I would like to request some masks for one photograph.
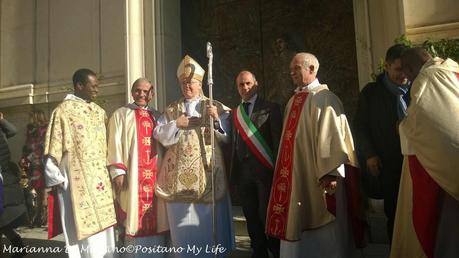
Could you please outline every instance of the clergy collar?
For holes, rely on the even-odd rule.
[[[297,92],[306,91],[308,92],[320,86],[321,85],[318,79],[316,78],[314,81],[307,85],[306,86],[298,87],[295,89],[295,93]]]
[[[251,98],[247,101],[242,100],[241,103],[249,103],[253,105],[254,104],[256,100],[258,95],[257,94],[256,92]]]
[[[140,106],[138,105],[134,102],[127,105],[129,106],[129,107],[133,109],[139,109],[150,110],[150,107],[148,105],[144,106]]]
[[[68,93],[64,99],[65,100],[76,100],[83,101],[87,102],[87,101],[71,93],[69,93],[69,95]]]

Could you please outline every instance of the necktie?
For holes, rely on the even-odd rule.
[[[248,152],[246,143],[243,140],[239,133],[238,132],[237,143],[237,153],[240,160],[242,160],[248,156]],[[249,117],[250,117],[249,112],[249,105],[252,103],[248,102],[243,102],[243,106],[244,110]]]

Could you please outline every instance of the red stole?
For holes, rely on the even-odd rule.
[[[156,214],[157,204],[155,200],[155,193],[154,189],[157,171],[157,154],[152,139],[152,135],[155,125],[156,125],[151,113],[143,109],[136,109],[135,111],[137,135],[138,157],[138,212],[139,216],[138,221],[138,228],[136,236],[145,236],[157,234],[157,221]]]
[[[415,155],[408,156],[410,173],[412,181],[412,189],[413,193],[412,198],[413,207],[412,214],[414,228],[418,239],[424,252],[428,258],[433,258],[435,247],[436,237],[440,212],[440,201],[442,190],[438,184],[432,179]]]
[[[266,233],[274,238],[285,239],[290,201],[292,182],[292,176],[294,152],[295,137],[300,116],[308,95],[308,92],[297,92],[294,96],[283,134],[276,166],[273,179],[273,184],[271,190],[271,194],[267,214],[267,218]]]

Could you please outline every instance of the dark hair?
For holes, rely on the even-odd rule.
[[[413,48],[409,48],[404,51],[403,52],[401,56],[402,66],[407,65],[411,66],[420,70],[423,65],[430,59],[433,57],[423,48],[421,47],[415,47]]]
[[[411,61],[416,60],[417,62],[424,63],[428,60],[432,58],[432,57],[428,52],[427,50],[421,47],[416,47],[412,48],[408,48],[401,54],[401,58],[404,59],[406,59]]]
[[[402,52],[409,48],[405,45],[401,44],[395,44],[388,49],[386,53],[385,60],[387,63],[391,63],[395,61],[396,59],[400,59],[401,57]]]
[[[74,73],[72,78],[74,87],[79,83],[83,85],[84,85],[88,82],[88,78],[90,75],[95,76],[96,76],[96,73],[91,70],[86,68],[81,68],[83,69],[79,69]]]

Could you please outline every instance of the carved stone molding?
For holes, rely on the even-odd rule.
[[[434,40],[459,38],[459,22],[454,22],[452,23],[448,23],[428,26],[416,27],[406,29],[406,35],[408,39],[415,43],[421,43],[428,39]]]

